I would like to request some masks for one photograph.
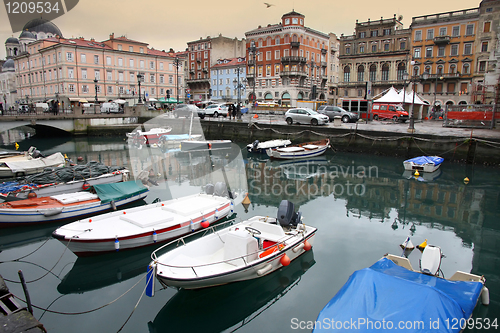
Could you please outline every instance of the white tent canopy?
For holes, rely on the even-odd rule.
[[[403,88],[398,92],[394,87],[390,87],[382,97],[373,101],[375,103],[400,103],[422,105],[428,105],[427,103],[423,102],[421,98],[415,93],[415,99],[413,99],[413,91],[409,91],[407,90],[403,92]],[[403,99],[403,93],[406,96]]]
[[[416,93],[414,97],[413,96],[413,91],[407,91],[403,92],[403,90],[400,90],[398,94],[399,99],[402,103],[403,99],[403,93],[406,95],[404,99],[404,103],[407,104],[424,105],[428,105],[427,103],[423,102],[421,98]]]

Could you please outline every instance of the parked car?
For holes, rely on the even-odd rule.
[[[285,118],[286,122],[290,125],[294,123],[309,124],[313,125],[328,124],[329,120],[328,116],[319,113],[308,108],[296,108],[290,109],[285,113]]]
[[[323,105],[318,108],[318,112],[322,114],[326,115],[329,117],[329,121],[332,122],[336,116],[337,116],[341,117],[342,122],[346,123],[351,122],[357,122],[359,118],[357,113],[352,112],[348,111],[345,110],[340,107],[331,105]]]
[[[204,110],[198,108],[196,105],[192,104],[179,104],[177,105],[176,105],[173,111],[174,117],[178,118],[179,117],[191,117],[192,113],[198,115],[202,120],[205,116]]]
[[[44,112],[49,112],[49,104],[47,103],[36,103],[35,106],[36,109],[39,109],[43,111]]]
[[[18,113],[28,113],[30,109],[29,105],[27,104],[20,104],[18,107]]]
[[[391,119],[395,121],[399,121],[404,122],[409,119],[408,112],[405,111],[402,106],[396,104],[380,103],[373,103],[372,110],[371,109],[372,115],[374,120],[383,119]]]
[[[100,107],[101,113],[119,113],[120,111],[119,105],[116,103],[112,102],[108,102],[106,103],[102,103]]]
[[[221,115],[225,117],[227,116],[228,110],[228,106],[225,104],[214,104],[207,106],[204,110],[206,116],[208,116],[217,117]]]

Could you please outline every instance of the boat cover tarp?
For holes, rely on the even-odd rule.
[[[444,160],[442,157],[434,156],[420,156],[404,161],[406,162],[413,163],[417,165],[432,164],[436,165],[440,165]]]
[[[47,157],[38,158],[29,160],[5,162],[8,168],[12,170],[12,172],[23,172],[39,168],[58,166],[65,163],[65,157],[60,153],[55,153]]]
[[[129,181],[125,182],[106,184],[101,184],[93,186],[102,203],[107,203],[112,201],[116,201],[134,196],[135,195],[148,191],[148,189],[141,184],[139,184],[134,181]]]
[[[354,272],[347,282],[322,310],[317,319],[313,332],[331,331],[332,319],[334,324],[339,321],[350,326],[346,331],[373,332],[393,331],[389,329],[384,330],[381,326],[385,320],[386,329],[391,325],[397,331],[399,323],[410,323],[411,329],[404,328],[404,332],[460,332],[460,325],[453,331],[451,323],[463,318],[468,319],[473,311],[481,292],[482,283],[478,282],[450,281],[440,278],[411,271],[397,265],[387,258],[383,258],[370,267]],[[449,326],[445,325],[448,318]],[[356,330],[352,324],[356,324]]]

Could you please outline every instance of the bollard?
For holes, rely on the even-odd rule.
[[[341,126],[342,120],[341,122],[341,117],[339,116],[335,116],[334,119],[334,126],[336,127]]]

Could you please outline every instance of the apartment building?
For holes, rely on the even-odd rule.
[[[220,35],[217,37],[200,38],[200,40],[188,42],[187,54],[189,67],[188,70],[189,75],[186,81],[190,95],[190,102],[202,102],[210,100],[212,96],[211,77],[211,67],[216,64],[219,59],[241,58],[245,57],[245,40],[233,39]]]
[[[328,58],[328,65],[327,69],[328,81],[328,92],[327,99],[329,104],[337,105],[338,101],[338,86],[340,75],[340,64],[339,55],[340,41],[335,33],[329,33],[329,48],[330,54]]]
[[[411,35],[410,29],[403,29],[402,16],[397,18],[395,14],[393,18],[362,22],[356,21],[355,34],[347,36],[341,35],[339,55],[341,76],[338,86],[339,94],[339,99],[360,99],[378,96],[392,86],[401,90],[404,84],[404,74],[407,70],[409,54],[411,47],[410,41]]]
[[[247,41],[247,77],[249,88],[247,95],[249,100],[267,102],[279,102],[283,105],[296,105],[296,100],[326,100],[328,92],[327,83],[328,78],[327,74],[329,39],[329,35],[312,29],[305,26],[305,16],[293,11],[282,15],[280,23],[257,28],[245,33]]]
[[[58,36],[34,41],[28,44],[25,51],[14,57],[17,82],[18,98],[30,102],[58,99],[63,106],[77,103],[83,100],[100,102],[117,99],[128,99],[131,104],[138,101],[138,96],[143,101],[164,97],[167,89],[174,91],[176,73],[174,64],[175,54],[150,48],[147,43],[132,40],[124,36],[116,37],[112,33],[107,41],[99,42],[93,39],[87,40],[82,37],[74,39],[66,39]],[[183,71],[179,71],[179,76],[183,75]]]
[[[212,100],[219,103],[226,102],[240,102],[246,100],[246,92],[247,88],[246,83],[246,60],[243,56],[238,58],[224,59],[219,59],[216,64],[211,67],[212,72],[211,77]]]
[[[412,54],[414,63],[412,72],[413,76],[419,83],[417,91],[429,105],[466,104],[471,101],[471,93],[477,61],[474,47],[479,26],[479,19],[480,15],[479,8],[473,8],[464,10],[413,17],[411,25],[412,33]]]

